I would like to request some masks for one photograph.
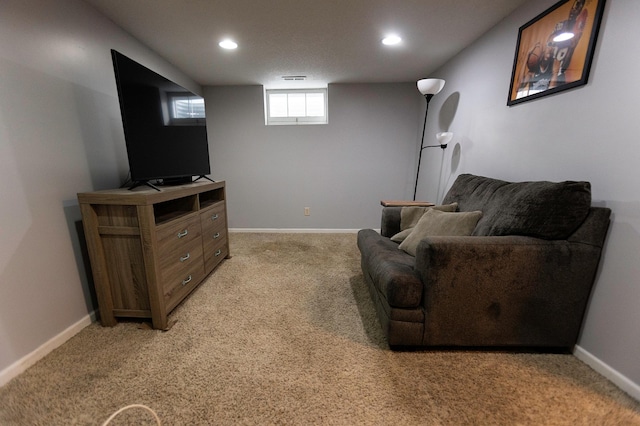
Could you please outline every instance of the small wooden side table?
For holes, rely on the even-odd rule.
[[[381,205],[385,207],[407,207],[411,206],[428,207],[436,205],[430,202],[422,201],[395,200],[381,200]]]

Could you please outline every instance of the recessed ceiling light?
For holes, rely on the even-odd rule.
[[[395,35],[389,35],[382,39],[382,43],[385,45],[395,45],[399,44],[402,40],[399,36]]]
[[[232,50],[237,48],[238,46],[239,45],[235,42],[229,39],[225,39],[219,43],[219,46],[225,49]]]

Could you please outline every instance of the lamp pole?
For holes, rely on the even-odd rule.
[[[431,99],[434,95],[432,94],[425,94],[426,104],[425,116],[424,120],[423,129],[419,154],[419,159],[418,161],[416,177],[414,190],[413,201],[416,201],[417,187],[418,181],[421,162],[422,152],[425,147],[423,147],[425,134],[427,118],[428,113],[429,103]]]

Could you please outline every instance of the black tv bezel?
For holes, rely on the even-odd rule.
[[[189,140],[180,140],[175,136],[171,139],[162,140],[166,144],[169,140],[171,145],[180,144],[184,149],[185,144],[194,143],[196,147],[191,147],[186,153],[206,158],[206,162],[201,159],[191,162],[183,169],[178,169],[174,172],[169,172],[167,166],[169,160],[174,159],[175,150],[171,153],[164,154],[158,150],[152,150],[154,141],[149,140],[139,134],[141,126],[135,126],[131,123],[132,119],[131,115],[127,110],[138,102],[131,102],[131,93],[127,93],[126,84],[133,79],[131,75],[122,75],[128,72],[122,69],[127,66],[137,68],[137,72],[144,74],[144,80],[148,81],[150,87],[171,87],[173,92],[179,91],[194,96],[198,96],[180,85],[152,70],[118,51],[111,49],[112,59],[124,134],[131,181],[133,187],[144,184],[154,187],[148,183],[154,180],[157,185],[170,185],[191,182],[194,177],[205,177],[211,173],[211,161],[210,161],[206,120],[187,122],[183,125],[171,126],[165,123],[166,130],[172,127],[178,133],[187,134],[190,128],[201,128],[204,133],[196,137],[189,135]],[[145,161],[142,157],[145,152],[160,159],[155,172],[153,167],[141,166]]]

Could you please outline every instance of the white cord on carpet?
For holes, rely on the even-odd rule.
[[[158,426],[161,426],[161,422],[157,414],[150,408],[144,405],[140,404],[133,404],[121,408],[111,415],[102,425],[103,426],[107,426],[116,416],[125,411],[132,408],[142,408],[150,412],[154,417],[156,421]]]

